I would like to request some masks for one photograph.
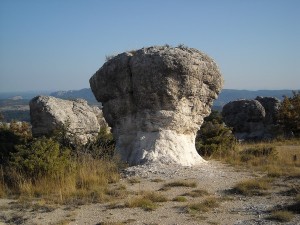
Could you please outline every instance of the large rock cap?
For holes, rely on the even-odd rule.
[[[165,163],[177,163],[185,165],[191,165],[202,158],[196,152],[194,144],[195,134],[203,122],[203,118],[209,114],[213,101],[221,90],[223,82],[221,75],[215,62],[205,54],[193,48],[182,47],[155,46],[122,53],[107,61],[90,79],[91,88],[97,100],[103,103],[103,111],[105,119],[112,128],[113,134],[116,140],[116,147],[123,160],[131,164],[138,164],[158,161]]]
[[[90,107],[84,99],[78,99],[73,101],[69,100],[64,100],[49,96],[37,96],[30,101],[30,112],[32,128],[32,133],[34,137],[37,137],[51,134],[55,130],[62,126],[66,126],[67,130],[67,137],[70,143],[77,144],[85,144],[90,140],[95,139],[99,132],[100,128],[99,122],[97,117],[101,117],[101,110],[96,107]]]

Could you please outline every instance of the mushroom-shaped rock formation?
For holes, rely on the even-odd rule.
[[[100,129],[99,120],[101,120],[102,114],[101,110],[96,107],[90,107],[87,103],[87,101],[82,99],[78,99],[74,101],[61,99],[49,96],[37,96],[30,101],[30,112],[32,128],[32,133],[34,137],[37,137],[50,134],[61,126],[65,126],[67,130],[67,138],[70,143],[82,145],[86,144],[88,140],[92,140],[96,138],[98,134]]]
[[[116,141],[116,149],[122,160],[132,165],[153,163],[178,164],[189,166],[205,161],[198,154],[195,148],[195,136],[201,125],[204,117],[210,114],[212,104],[220,92],[223,82],[221,75],[215,62],[205,54],[193,48],[181,47],[156,46],[120,54],[107,61],[90,79],[90,86],[97,100],[103,103],[103,115],[111,128]]]

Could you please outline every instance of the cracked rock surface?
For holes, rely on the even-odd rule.
[[[156,162],[181,164],[187,167],[204,161],[197,153],[195,147],[195,135],[203,122],[203,118],[209,115],[213,101],[218,95],[223,85],[223,81],[216,63],[207,55],[193,48],[181,47],[154,46],[120,54],[107,61],[90,79],[90,86],[97,100],[103,103],[103,115],[111,128],[116,141],[117,152],[123,161],[127,162],[131,165],[144,164]]]
[[[102,113],[100,109],[96,107],[91,107],[87,104],[87,100],[79,99],[73,101],[69,100],[65,100],[49,96],[37,96],[30,101],[30,112],[32,128],[32,133],[34,137],[37,137],[50,134],[61,126],[65,126],[67,129],[67,137],[69,142],[74,144],[78,144],[85,145],[88,141],[96,138],[100,129],[99,121],[102,117]]]

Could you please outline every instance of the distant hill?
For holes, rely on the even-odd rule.
[[[64,99],[74,99],[81,98],[86,100],[92,105],[100,105],[96,100],[90,88],[86,88],[79,90],[59,91],[50,93],[45,91],[37,92],[28,92],[0,93],[0,112],[3,114],[6,121],[11,121],[12,119],[24,121],[30,121],[29,111],[29,107],[28,102],[34,97],[38,95],[48,95],[59,98]],[[282,101],[283,96],[292,96],[292,90],[261,90],[255,91],[243,90],[227,89],[223,89],[219,96],[217,100],[214,101],[213,109],[221,111],[223,106],[227,103],[239,99],[253,99],[258,96],[269,97],[276,97]]]
[[[263,90],[253,91],[245,90],[227,89],[223,89],[219,96],[217,100],[214,101],[214,106],[218,108],[222,108],[226,103],[239,99],[253,99],[257,97],[257,96],[270,97],[275,97],[281,100],[283,99],[283,96],[291,96],[292,94],[292,90]],[[80,90],[60,91],[51,93],[50,95],[58,98],[67,99],[72,99],[81,98],[85,99],[90,103],[92,104],[97,102],[90,88],[86,88]]]
[[[275,97],[281,100],[283,99],[283,96],[288,96],[288,97],[292,96],[292,90],[261,90],[253,91],[245,90],[227,89],[223,89],[218,98],[214,103],[214,106],[221,107],[222,107],[228,102],[240,99],[254,99],[258,96],[267,97]]]
[[[0,92],[0,99],[10,99],[14,100],[19,99],[29,99],[29,100],[38,95],[49,95],[50,93],[50,91],[26,91],[22,92]]]
[[[81,98],[87,100],[90,104],[94,104],[98,102],[97,101],[94,96],[90,88],[86,88],[78,90],[60,91],[54,92],[49,95],[57,98],[66,99],[74,99]]]

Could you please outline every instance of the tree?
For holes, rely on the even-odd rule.
[[[279,123],[282,127],[285,133],[288,134],[292,132],[297,136],[299,136],[300,132],[300,91],[293,91],[293,96],[291,97],[284,96],[284,98],[279,109],[278,117],[278,121]]]

